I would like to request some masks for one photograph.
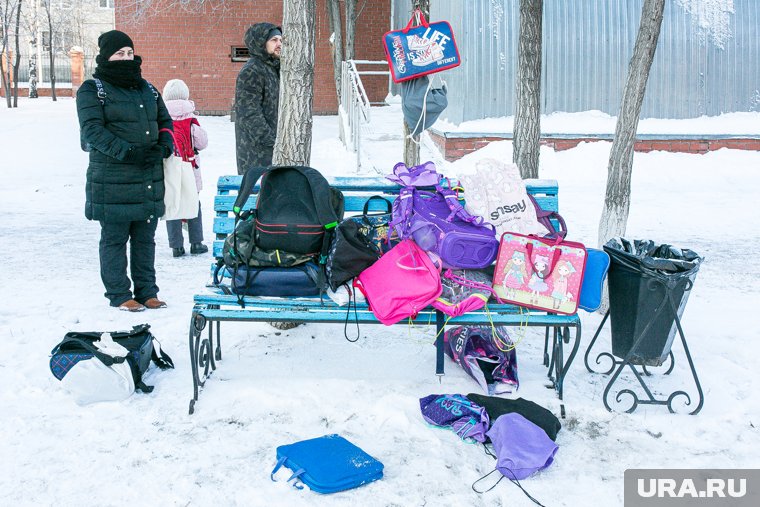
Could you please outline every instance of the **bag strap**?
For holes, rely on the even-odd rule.
[[[159,341],[153,336],[153,349],[151,354],[151,358],[154,363],[159,369],[163,370],[170,369],[174,369],[175,366],[173,361],[169,355],[165,352],[163,350]]]
[[[126,360],[126,356],[122,357],[115,357],[102,352],[90,341],[82,338],[66,336],[53,350],[52,353],[55,354],[60,348],[62,346],[66,344],[74,344],[78,345],[90,353],[91,353],[98,359],[107,366],[111,366],[114,364],[118,364],[122,363]]]
[[[141,333],[150,329],[150,324],[144,323],[132,327],[132,330],[128,331],[111,331],[107,332],[114,338],[117,339],[129,337]],[[102,331],[89,331],[87,332],[73,331],[67,333],[64,337],[64,341],[68,338],[90,338],[94,340],[98,340],[104,332]],[[56,345],[55,351],[58,347]]]
[[[275,466],[270,474],[270,479],[274,482],[276,482],[274,475],[284,464],[287,459],[287,457],[283,456],[276,462]]]
[[[96,85],[97,91],[97,96],[102,106],[106,105],[105,104],[106,94],[102,81],[98,78],[93,78],[94,81]]]
[[[545,279],[549,277],[553,271],[561,255],[561,250],[555,247],[560,243],[556,243],[553,248],[552,257],[550,261],[549,270],[545,275],[539,275],[541,279]],[[528,254],[528,263],[530,271],[535,272],[533,261],[533,245],[530,241],[526,245],[526,251]]]
[[[417,8],[414,11],[410,20],[407,25],[403,30],[403,33],[407,33],[412,27],[421,25],[427,28],[429,24],[421,10]],[[416,19],[418,25],[413,25]]]
[[[394,201],[393,206],[392,220],[389,223],[389,228],[395,228],[401,240],[410,234],[409,230],[413,207],[414,198],[417,191],[414,186],[405,186],[400,189],[398,198]]]
[[[453,190],[436,185],[436,192],[442,196],[452,213],[445,219],[449,222],[452,222],[455,217],[477,226],[490,226],[495,232],[495,225],[488,223],[484,223],[484,217],[473,215],[466,211],[459,201],[457,192]]]
[[[446,278],[455,282],[460,285],[476,289],[482,290],[489,293],[493,297],[494,297],[499,304],[504,304],[504,303],[490,285],[476,282],[454,274],[449,267],[442,275]]]
[[[299,477],[305,473],[305,468],[299,468],[288,478],[286,482],[294,481],[293,486],[297,489],[303,489],[303,486],[296,483],[295,480],[301,478]],[[284,464],[287,460],[287,457],[283,456],[277,462],[275,466],[270,475],[270,479],[274,482],[276,482],[274,475]]]
[[[362,217],[365,219],[370,216],[382,215],[385,214],[392,213],[392,203],[387,199],[379,195],[374,195],[369,198],[365,203],[363,209]],[[371,201],[376,200],[385,202],[387,207],[387,211],[383,212],[378,212],[369,214],[369,206]],[[366,219],[362,221],[366,224]],[[371,225],[370,223],[366,225]]]
[[[146,84],[151,91],[154,96],[154,97],[157,102],[160,95],[159,93],[156,89],[151,83],[146,80],[144,80]]]
[[[236,217],[239,216],[245,203],[252,193],[256,183],[267,171],[267,167],[252,167],[247,169],[242,179],[236,200],[233,205],[233,212]]]
[[[422,262],[418,262],[419,251],[414,247],[410,246],[409,251],[398,258],[395,263],[398,268],[409,271],[424,271],[429,272],[429,270]],[[442,262],[439,256],[436,254],[428,252],[423,254],[434,257],[431,260],[434,266],[440,274],[442,268]],[[413,262],[412,266],[404,265],[401,260],[411,256]]]
[[[177,138],[174,133],[173,130],[167,128],[159,129],[159,133],[164,132],[168,133],[171,137],[173,142],[173,151],[172,155],[180,157],[181,156],[179,152],[179,145],[177,141]]]
[[[355,286],[349,287],[348,283],[344,283],[342,286],[346,288],[349,296],[349,301],[344,324],[344,336],[346,340],[352,343],[357,342],[360,337],[360,331],[358,319],[356,299]],[[357,335],[355,339],[349,338],[347,334],[347,329],[352,303],[353,303],[355,322],[356,323]]]
[[[567,234],[567,227],[565,221],[559,213],[555,211],[547,211],[542,208],[534,197],[528,192],[528,197],[535,209],[537,221],[545,227],[550,232],[544,237],[553,238],[558,237],[564,239]],[[557,230],[551,220],[556,219],[560,226],[560,231]]]

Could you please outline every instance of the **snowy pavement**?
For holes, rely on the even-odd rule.
[[[347,343],[340,325],[311,324],[280,333],[266,324],[226,323],[222,326],[223,361],[204,389],[194,416],[186,414],[192,388],[187,339],[192,297],[208,282],[209,255],[172,258],[162,223],[157,234],[158,283],[169,308],[132,315],[108,307],[99,277],[97,253],[100,226],[83,218],[86,154],[80,151],[74,100],[21,99],[18,110],[0,109],[0,221],[0,329],[5,352],[0,358],[0,426],[6,430],[0,445],[0,505],[141,505],[392,506],[533,505],[517,488],[505,481],[483,496],[472,492],[470,485],[495,465],[479,446],[462,443],[452,432],[430,428],[420,417],[418,399],[431,393],[475,393],[479,386],[448,360],[441,385],[434,373],[433,329],[363,325],[358,343]],[[757,203],[760,192],[760,153],[724,149],[703,155],[656,152],[635,154],[628,238],[648,238],[695,250],[705,258],[682,321],[705,394],[705,406],[697,416],[669,414],[663,407],[641,407],[633,414],[606,411],[601,399],[607,377],[585,371],[582,355],[601,316],[581,313],[584,329],[581,349],[566,378],[564,403],[568,413],[557,440],[559,449],[552,467],[522,483],[545,506],[622,505],[624,470],[631,468],[758,468],[760,409],[754,352],[760,333],[750,321],[760,302]],[[48,370],[49,352],[68,330],[120,330],[147,321],[176,364],[175,371],[153,372],[146,379],[157,387],[151,395],[136,394],[124,402],[77,406]],[[326,496],[303,490],[270,479],[276,446],[331,433],[339,433],[385,463],[385,478],[364,488]],[[573,239],[594,246],[604,193],[609,143],[585,143],[561,153],[542,147],[540,177],[559,180],[560,207]],[[216,178],[235,173],[234,128],[228,117],[202,117],[211,144],[203,154],[205,189],[201,195],[208,244],[211,236]],[[388,172],[401,155],[401,113],[397,105],[372,109],[373,127],[362,145],[368,161],[360,173]],[[547,384],[541,360],[544,334],[532,329],[517,349],[522,396],[559,413],[559,401]],[[336,117],[315,117],[312,165],[328,175],[356,174],[354,159],[339,142]],[[453,176],[470,171],[478,157],[493,156],[511,160],[511,143],[497,142],[452,164],[442,162],[425,141],[422,159],[435,159],[441,172]],[[667,378],[656,374],[650,383],[660,395],[682,387],[693,395],[687,364],[677,343],[675,371]],[[678,128],[695,133],[705,130],[706,119],[695,119]],[[584,120],[575,115],[558,129]]]

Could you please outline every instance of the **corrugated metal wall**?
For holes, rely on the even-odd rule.
[[[692,17],[673,0],[667,0],[658,47],[650,75],[641,117],[670,118],[689,118],[726,112],[760,110],[760,0],[733,0],[734,13],[730,15],[730,36],[722,50],[705,39]],[[544,0],[542,112],[547,113],[558,111],[576,112],[595,109],[617,116],[628,65],[635,41],[643,0]],[[431,0],[431,20],[448,20],[452,25],[463,62],[460,67],[440,74],[449,85],[449,106],[444,116],[454,123],[481,118],[512,115],[519,21],[519,0]],[[393,28],[404,27],[409,17],[411,0],[393,0]]]

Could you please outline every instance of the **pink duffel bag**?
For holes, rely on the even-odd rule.
[[[380,259],[354,279],[354,284],[364,295],[372,312],[380,322],[386,325],[392,325],[408,317],[414,318],[419,311],[427,307],[441,295],[440,267],[435,264],[426,253],[411,240],[407,239],[402,241],[385,254]]]

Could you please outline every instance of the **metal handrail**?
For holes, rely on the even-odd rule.
[[[346,148],[357,154],[357,165],[360,166],[361,154],[361,141],[360,130],[361,124],[369,123],[370,119],[371,104],[361,79],[361,75],[390,75],[389,70],[379,71],[359,71],[356,65],[380,65],[387,66],[387,62],[383,61],[357,60],[342,61],[341,74],[341,84],[339,109],[340,127],[340,137]]]

